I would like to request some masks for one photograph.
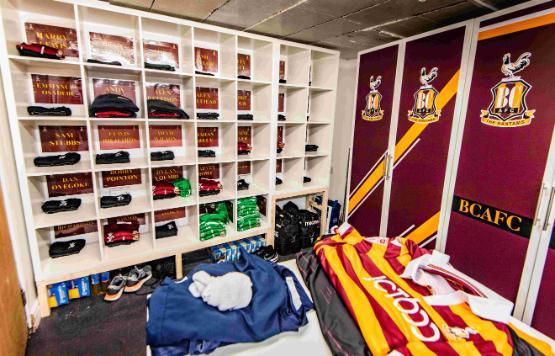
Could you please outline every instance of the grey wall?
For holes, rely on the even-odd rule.
[[[354,59],[349,60],[341,59],[340,64],[337,91],[335,119],[332,158],[332,168],[329,195],[330,199],[339,200],[344,208],[344,198],[347,181],[349,150],[350,150],[353,118],[353,112],[356,78],[356,69],[357,61]]]

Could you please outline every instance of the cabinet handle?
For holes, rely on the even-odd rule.
[[[384,161],[385,167],[385,179],[387,180],[391,178],[390,165],[391,155],[387,152],[386,152]]]
[[[553,206],[553,202],[555,197],[555,187],[552,187],[549,200],[548,203],[546,214],[543,227],[543,231],[546,231],[548,228],[550,224],[550,219],[551,211]]]
[[[542,182],[542,186],[537,204],[535,211],[536,211],[536,215],[539,211],[539,207],[540,208],[543,201],[543,198],[544,192],[547,188],[546,184]],[[541,220],[539,216],[535,219],[534,224],[535,225],[539,224]]]

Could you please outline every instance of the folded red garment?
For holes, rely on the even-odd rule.
[[[105,111],[103,112],[98,112],[94,113],[95,117],[104,118],[111,118],[126,117],[124,118],[130,117],[134,117],[134,114],[129,112],[115,111]]]
[[[35,43],[29,44],[23,42],[15,46],[19,52],[21,56],[28,56],[44,58],[55,59],[64,59],[65,57],[62,50],[58,49],[48,46]]]
[[[174,118],[179,117],[181,116],[177,113],[163,112],[158,113],[156,112],[150,112],[149,115],[149,117],[155,118],[160,117],[170,117]]]

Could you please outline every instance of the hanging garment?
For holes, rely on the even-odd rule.
[[[236,262],[227,262],[216,264],[204,264],[197,267],[183,280],[178,282],[167,279],[155,290],[148,302],[147,342],[151,347],[154,355],[175,355],[209,353],[218,347],[229,344],[247,342],[257,342],[285,331],[296,331],[308,322],[306,314],[313,307],[312,303],[294,274],[289,269],[266,261],[241,249],[241,258]],[[188,287],[192,282],[191,276],[199,271],[204,271],[213,276],[221,276],[230,272],[240,272],[246,274],[252,281],[252,300],[247,307],[232,311],[222,312],[190,294]]]
[[[370,351],[363,338],[357,325],[350,315],[348,310],[323,270],[313,250],[309,250],[297,254],[296,259],[297,265],[305,282],[311,293],[320,325],[321,330],[328,346],[334,356],[356,356],[371,355]]]
[[[351,226],[344,224],[335,236],[317,243],[315,249],[321,264],[327,275],[356,322],[371,352],[376,355],[397,354],[436,354],[447,355],[494,354],[511,355],[518,350],[524,349],[529,354],[535,354],[539,348],[550,350],[546,344],[529,336],[526,340],[533,340],[534,348],[520,338],[514,339],[515,333],[526,335],[517,329],[512,331],[510,325],[478,317],[466,302],[430,305],[425,298],[433,295],[429,289],[408,278],[401,277],[407,265],[413,260],[430,253],[409,240],[401,238],[364,238]],[[451,289],[464,290],[461,286],[448,280]],[[478,289],[486,288],[481,285]]]

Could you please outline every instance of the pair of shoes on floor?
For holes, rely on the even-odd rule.
[[[152,278],[152,268],[148,265],[141,268],[135,267],[125,276],[120,274],[114,277],[107,288],[107,292],[104,298],[105,301],[113,302],[119,299],[123,293],[134,293],[140,290],[147,281]]]
[[[274,249],[273,246],[269,245],[267,246],[263,246],[257,251],[254,254],[261,258],[262,258],[267,261],[274,262],[274,263],[278,261],[278,255]]]

